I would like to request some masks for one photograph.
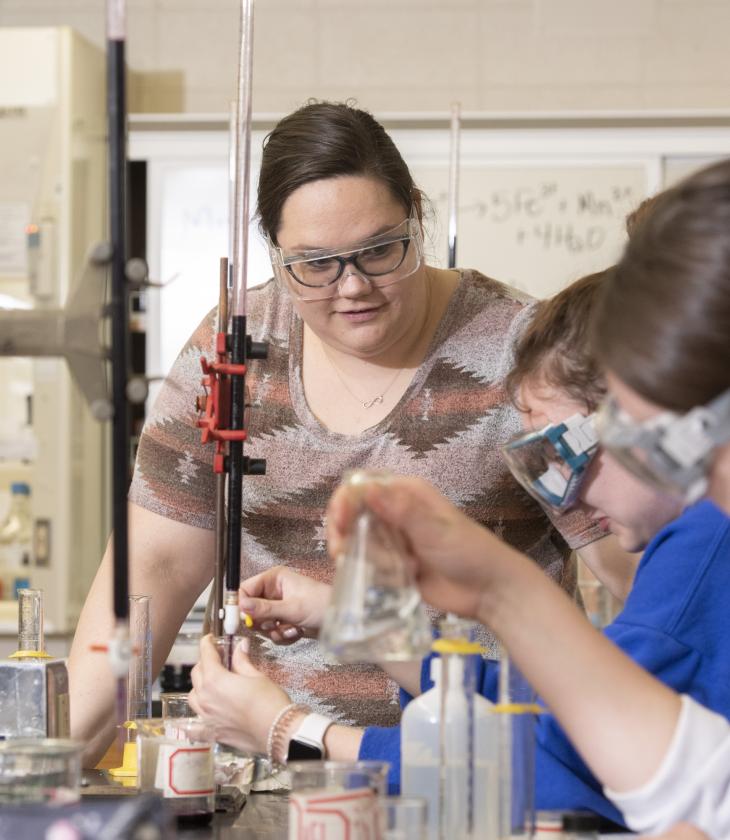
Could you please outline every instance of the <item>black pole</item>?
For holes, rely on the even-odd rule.
[[[243,441],[230,441],[229,448],[228,516],[227,526],[228,530],[226,568],[226,591],[237,592],[240,585],[241,539],[242,483],[244,474]],[[245,418],[245,375],[231,375],[231,430],[243,430]],[[236,365],[244,365],[246,361],[246,316],[234,315],[231,320],[231,362]]]
[[[129,414],[126,394],[129,366],[128,334],[129,306],[125,269],[127,252],[126,241],[126,126],[124,4],[123,0],[110,0],[108,9],[107,80],[110,239],[112,248],[110,313],[112,344],[111,350],[113,418],[112,423],[113,499],[113,585],[114,615],[119,622],[128,620],[128,528],[127,501],[130,451]]]

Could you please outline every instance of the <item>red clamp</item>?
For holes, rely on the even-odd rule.
[[[214,459],[214,472],[224,473],[225,443],[229,441],[245,441],[248,433],[244,430],[231,430],[227,427],[230,423],[230,375],[245,375],[247,369],[245,365],[232,364],[225,361],[227,353],[226,344],[227,337],[225,333],[218,333],[216,337],[216,350],[218,358],[217,362],[209,363],[205,357],[201,358],[201,367],[205,375],[201,382],[206,391],[205,395],[196,399],[196,408],[205,415],[196,421],[196,425],[202,429],[201,438],[204,444],[215,440],[216,448]]]

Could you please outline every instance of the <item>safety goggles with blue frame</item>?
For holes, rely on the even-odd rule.
[[[539,502],[561,513],[575,504],[588,467],[599,448],[599,442],[594,422],[595,414],[585,416],[578,413],[559,423],[550,424],[539,430],[522,433],[501,448],[511,472],[524,489]]]

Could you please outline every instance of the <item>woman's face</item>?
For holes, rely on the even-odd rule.
[[[641,422],[667,410],[658,404],[648,401],[627,385],[614,374],[609,371],[606,377],[609,391],[616,401],[619,407],[634,419]],[[708,478],[709,484],[707,496],[730,516],[730,444],[726,444],[717,448]]]
[[[629,552],[641,551],[661,528],[680,514],[682,506],[676,499],[658,494],[635,477],[609,456],[599,451],[589,465],[579,493],[580,507],[607,532],[613,533],[623,549]],[[520,390],[520,405],[524,410],[522,414],[523,424],[526,428],[537,430],[550,423],[557,424],[577,413],[586,414],[585,406],[551,386],[524,384]]]
[[[428,305],[425,268],[422,264],[414,273],[393,284],[377,288],[348,263],[338,283],[335,296],[326,300],[302,301],[292,295],[293,305],[308,327],[326,344],[340,351],[362,358],[373,358],[385,353],[423,319]],[[293,253],[316,249],[357,249],[359,243],[394,228],[406,219],[409,213],[381,180],[363,176],[343,176],[315,181],[299,187],[284,201],[277,238],[278,245],[284,252]]]

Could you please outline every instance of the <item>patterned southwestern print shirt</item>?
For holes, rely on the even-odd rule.
[[[543,511],[512,478],[497,447],[520,429],[518,415],[506,398],[502,383],[511,362],[514,342],[531,314],[528,302],[515,291],[474,271],[463,271],[425,359],[398,405],[384,420],[357,436],[329,432],[312,414],[305,399],[301,377],[303,324],[274,280],[248,291],[248,326],[254,339],[269,341],[269,359],[251,362],[247,382],[252,404],[247,454],[267,459],[267,475],[246,478],[243,486],[242,579],[281,563],[321,581],[332,581],[333,566],[326,553],[324,517],[327,502],[345,470],[369,467],[425,477],[469,515],[530,556],[553,578],[570,591],[575,584],[568,560],[570,552],[604,535],[584,516],[574,512],[559,519],[560,534]],[[214,528],[215,477],[212,468],[213,447],[201,445],[194,407],[195,394],[202,393],[200,356],[214,357],[215,311],[207,315],[179,355],[151,413],[141,439],[129,500],[162,516],[205,529]],[[304,640],[282,648],[258,637],[251,645],[254,662],[299,701],[346,724],[389,726],[398,723],[399,711],[395,686],[375,665],[341,666],[326,664],[315,640]],[[482,638],[494,656],[494,637],[483,627]]]

